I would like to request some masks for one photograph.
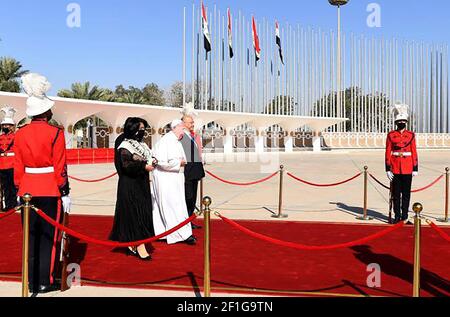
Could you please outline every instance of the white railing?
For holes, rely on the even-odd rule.
[[[349,148],[353,149],[362,148],[371,149],[369,148],[378,149],[384,148],[387,136],[387,133],[345,133],[327,132],[322,134],[322,146],[332,148]],[[432,133],[424,134],[416,134],[416,143],[418,148],[450,148],[450,134]]]

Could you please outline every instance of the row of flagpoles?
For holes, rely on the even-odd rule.
[[[247,113],[325,117],[347,116],[350,120],[348,125],[331,127],[330,132],[385,132],[392,128],[392,117],[389,109],[397,100],[411,105],[413,130],[423,133],[450,132],[450,119],[448,85],[448,47],[441,45],[431,45],[412,41],[376,39],[341,33],[342,51],[338,60],[337,36],[333,30],[325,31],[286,24],[282,29],[277,21],[272,23],[264,19],[258,23],[253,15],[249,20],[239,12],[236,18],[228,8],[224,17],[217,11],[209,12],[203,2],[200,7],[192,6],[192,33],[191,87],[187,90],[186,69],[186,12],[185,8],[184,33],[183,75],[184,91],[183,101],[193,101],[196,108],[204,110],[243,112]],[[342,80],[337,80],[338,64],[342,64]]]

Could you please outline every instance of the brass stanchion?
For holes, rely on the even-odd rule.
[[[31,204],[30,204],[32,197],[30,194],[25,194],[23,197],[24,202],[23,209],[23,240],[22,263],[22,297],[29,297],[28,280],[28,268],[29,246],[29,217],[31,209]]]
[[[449,222],[448,214],[449,204],[449,172],[450,168],[448,166],[445,170],[446,172],[446,176],[445,195],[445,214],[444,218],[442,218],[438,219],[439,222],[443,222],[445,223]]]
[[[413,206],[413,210],[415,214],[414,223],[415,228],[415,232],[414,237],[415,237],[414,248],[414,265],[413,288],[413,297],[420,297],[420,266],[421,268],[420,260],[421,232],[421,224],[420,213],[422,212],[423,208],[422,204],[416,202]]]
[[[213,200],[209,197],[203,197],[203,203],[205,207],[204,210],[204,228],[205,232],[204,243],[204,297],[210,297],[211,288],[210,265],[210,206]]]
[[[283,200],[283,184],[284,170],[284,166],[282,165],[281,164],[279,174],[280,172],[279,185],[279,199],[278,210],[278,214],[274,215],[271,216],[274,218],[287,218],[288,216],[287,214],[283,214],[282,212]]]
[[[200,212],[204,211],[203,210],[203,205],[204,207],[203,203],[204,191],[204,186],[203,179],[201,179],[200,182]]]
[[[360,220],[368,221],[373,220],[373,218],[368,216],[367,214],[368,206],[368,166],[365,166],[364,169],[364,199],[363,216],[359,216],[355,219]]]

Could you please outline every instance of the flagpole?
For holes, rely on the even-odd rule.
[[[195,89],[196,89],[195,94],[196,92],[196,97],[197,109],[201,109],[200,99],[200,82],[199,73],[200,69],[199,60],[199,52],[200,46],[199,48],[200,37],[198,31],[197,33],[197,65],[196,69],[197,73],[197,77],[196,81],[197,83]]]
[[[183,12],[183,103],[182,105],[183,107],[186,103],[186,7],[184,7]]]
[[[192,9],[192,50],[191,79],[191,99],[193,107],[195,107],[195,101],[196,103],[195,96],[195,73],[194,69],[195,65],[195,4],[193,4]]]

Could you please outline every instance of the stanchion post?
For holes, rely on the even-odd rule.
[[[373,220],[373,218],[368,216],[367,214],[368,206],[368,166],[365,166],[364,169],[364,198],[363,215],[356,218],[357,220],[361,220],[368,221]]]
[[[448,216],[449,202],[449,173],[450,169],[448,166],[445,170],[446,172],[445,194],[445,213],[444,218],[442,218],[438,219],[439,222],[443,222],[445,223],[449,222]]]
[[[210,265],[210,206],[213,200],[209,197],[204,197],[202,201],[205,207],[204,210],[204,228],[205,232],[204,243],[204,297],[210,297],[211,288]]]
[[[202,178],[200,181],[200,212],[204,211],[203,210],[203,208],[204,204],[203,206],[204,190],[204,183]]]
[[[29,194],[25,194],[23,197],[24,204],[23,209],[23,239],[22,262],[22,297],[28,297],[29,293],[28,286],[28,268],[29,246],[29,217],[31,209],[31,203],[32,196]]]
[[[415,230],[414,239],[415,237],[414,246],[414,265],[413,288],[413,297],[420,297],[420,276],[421,262],[420,264],[421,256],[420,258],[421,250],[420,251],[421,243],[421,222],[420,213],[422,212],[423,208],[422,204],[416,202],[413,206],[413,210],[415,214],[414,222]]]
[[[278,210],[278,214],[274,215],[271,216],[274,218],[287,218],[288,216],[287,214],[283,214],[282,210],[283,204],[283,188],[284,170],[284,166],[282,165],[280,165],[279,176],[280,174],[279,183],[279,191]]]

